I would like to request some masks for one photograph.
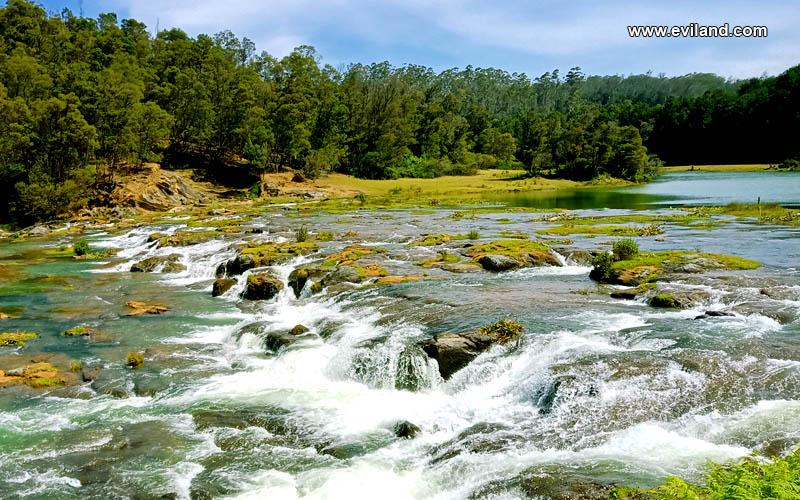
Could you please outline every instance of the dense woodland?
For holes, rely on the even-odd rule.
[[[353,64],[341,69],[326,65],[311,46],[300,47],[278,60],[228,31],[192,38],[178,28],[153,33],[141,22],[103,13],[96,19],[77,17],[67,10],[55,15],[25,0],[9,0],[0,17],[0,217],[27,223],[95,202],[110,185],[110,174],[152,160],[171,168],[194,167],[228,181],[244,172],[296,169],[313,178],[334,171],[367,178],[425,177],[474,173],[477,169],[518,167],[535,174],[583,180],[605,175],[642,181],[659,164],[778,162],[797,156],[800,148],[794,136],[800,124],[800,66],[775,77],[732,82],[708,73],[673,77],[647,75],[586,77],[577,67],[562,75],[557,70],[535,78],[496,69],[465,68],[439,72],[417,65]]]

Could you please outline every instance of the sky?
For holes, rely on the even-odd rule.
[[[414,64],[429,66],[438,71],[456,67],[494,67],[535,77],[556,68],[564,72],[577,65],[587,74],[636,74],[651,71],[655,74],[680,75],[695,72],[711,72],[725,77],[746,78],[777,74],[800,62],[800,4],[795,0],[738,1],[734,0],[591,0],[481,0],[105,0],[39,0],[48,11],[57,12],[66,7],[89,18],[101,12],[116,12],[120,19],[132,17],[146,24],[151,30],[178,27],[191,35],[212,34],[227,29],[256,43],[258,52],[264,50],[280,59],[298,45],[313,45],[324,62],[337,67],[356,62],[365,63],[387,61],[395,65]],[[691,23],[768,26],[768,38],[629,38],[628,25],[684,25]]]

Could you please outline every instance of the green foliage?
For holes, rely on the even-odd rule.
[[[333,240],[334,236],[334,232],[323,231],[321,232],[320,232],[315,235],[315,239],[318,241],[329,241]]]
[[[307,241],[309,236],[309,234],[308,230],[306,226],[301,226],[296,232],[296,242],[298,243],[302,243]]]
[[[257,183],[252,184],[248,191],[248,194],[250,198],[256,199],[260,197],[261,195],[261,183],[259,182],[255,182]]]
[[[480,233],[476,230],[472,230],[467,234],[467,238],[471,240],[476,240],[480,239]]]
[[[75,255],[80,256],[86,255],[90,252],[90,248],[87,240],[82,239],[75,242],[73,248]]]
[[[635,257],[639,252],[638,244],[632,238],[624,238],[614,242],[613,247],[613,253],[615,260],[627,260]]]
[[[604,281],[609,279],[611,275],[612,269],[615,259],[611,253],[605,252],[594,256],[591,262],[593,268],[592,275],[598,281]]]
[[[503,319],[493,324],[481,327],[480,332],[485,335],[496,338],[499,343],[505,343],[511,340],[517,339],[524,328],[523,325],[511,320]]]

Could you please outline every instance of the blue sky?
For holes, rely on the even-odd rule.
[[[495,67],[536,77],[557,67],[563,71],[578,65],[588,74],[625,74],[649,72],[675,75],[696,72],[713,72],[726,77],[743,78],[778,73],[800,62],[800,4],[795,0],[738,1],[734,0],[650,1],[596,0],[507,0],[503,1],[403,0],[82,0],[83,15],[93,17],[100,12],[116,12],[122,18],[133,17],[154,30],[157,22],[161,28],[179,27],[193,36],[228,29],[255,42],[258,48],[280,58],[302,43],[315,46],[325,62],[335,66],[352,62],[388,61],[397,65],[408,63],[427,65],[437,70],[463,66]],[[681,25],[693,22],[702,24],[765,25],[770,29],[768,38],[716,39],[629,39],[627,25]],[[52,12],[67,7],[78,13],[80,0],[44,0],[43,5]]]

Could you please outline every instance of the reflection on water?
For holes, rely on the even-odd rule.
[[[793,205],[800,203],[800,172],[675,172],[662,175],[653,182],[641,186],[574,190],[561,190],[487,195],[486,199],[509,205],[542,208],[588,209],[596,208],[641,209],[654,206],[703,205],[724,205],[732,202],[753,203],[758,200]]]

